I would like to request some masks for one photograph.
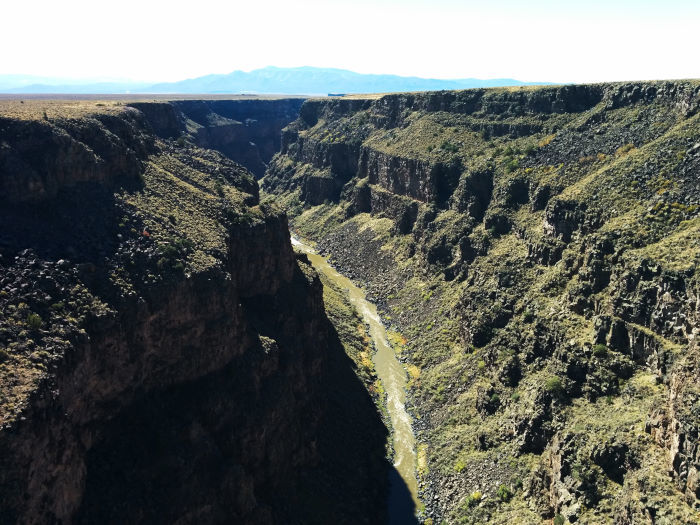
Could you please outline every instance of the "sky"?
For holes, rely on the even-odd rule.
[[[326,0],[165,1],[157,0],[10,0],[2,6],[3,27],[0,36],[0,73],[74,78],[135,80],[148,82],[180,80],[209,74],[254,69],[272,65],[280,67],[310,66],[343,68],[358,72],[441,78],[513,78],[525,81],[586,82],[700,77],[699,42],[700,0],[592,0],[575,2],[564,0]]]

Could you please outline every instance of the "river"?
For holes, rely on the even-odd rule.
[[[386,330],[377,312],[376,306],[366,299],[365,292],[346,277],[334,269],[323,256],[317,254],[313,248],[293,235],[291,239],[294,248],[306,254],[314,268],[345,291],[347,298],[355,308],[369,327],[370,335],[374,343],[375,351],[372,357],[377,375],[383,386],[387,396],[386,403],[392,429],[395,473],[390,475],[390,490],[389,507],[390,523],[407,523],[399,520],[401,501],[406,499],[405,494],[408,490],[415,509],[419,506],[416,466],[415,438],[413,433],[410,416],[405,407],[406,398],[407,372],[397,357],[388,339]]]

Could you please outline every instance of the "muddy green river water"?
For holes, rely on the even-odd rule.
[[[365,292],[346,277],[334,269],[325,258],[315,252],[313,248],[300,239],[292,236],[292,243],[295,249],[306,254],[317,272],[324,274],[328,279],[345,291],[347,297],[368,325],[375,349],[373,360],[378,377],[381,381],[386,393],[387,408],[393,433],[394,466],[406,486],[398,489],[393,481],[391,491],[408,490],[415,505],[418,506],[417,483],[415,471],[416,463],[415,440],[411,424],[411,419],[405,407],[406,397],[407,372],[397,357],[387,337],[386,330],[377,312],[376,306],[366,299]],[[390,494],[390,499],[397,496]]]

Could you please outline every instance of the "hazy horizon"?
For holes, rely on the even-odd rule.
[[[275,94],[316,96],[331,93],[344,93],[348,94],[446,90],[529,85],[516,79],[431,79],[390,75],[365,75],[342,69],[305,67],[291,68],[281,68],[272,66],[247,72],[237,71],[227,74],[214,74],[175,82],[145,83],[118,81],[79,80],[15,75],[0,75],[0,94],[28,95],[33,94],[206,94]]]
[[[152,84],[170,82],[176,82],[217,75],[227,75],[240,72],[245,73],[268,70],[303,70],[301,69],[347,72],[364,75],[387,75],[405,78],[417,78],[433,80],[457,80],[478,77],[430,77],[418,75],[397,75],[390,73],[365,73],[338,67],[332,67],[316,66],[308,64],[284,67],[272,64],[246,69],[235,69],[223,72],[213,72],[193,77],[183,77],[172,80],[157,79],[153,80],[145,80],[137,78],[104,76],[66,77],[25,73],[0,73],[0,78],[14,77],[50,81],[62,81],[79,84],[92,83],[121,83]],[[552,83],[552,81],[539,79],[543,82]],[[511,79],[513,77],[499,77],[504,78]]]
[[[512,78],[527,82],[570,83],[698,77],[696,29],[700,22],[700,2],[673,0],[666,2],[618,0],[581,3],[534,0],[524,5],[514,0],[484,1],[433,0],[330,1],[302,0],[293,4],[277,0],[222,5],[211,0],[201,0],[194,9],[190,3],[125,1],[115,4],[70,0],[60,3],[41,0],[30,4],[14,2],[4,7],[6,19],[18,22],[6,26],[0,36],[0,45],[15,52],[6,53],[0,66],[0,75],[18,74],[91,81],[171,82],[208,75],[260,69],[271,65],[284,68],[305,66],[344,69],[364,74],[385,74],[436,79],[480,78]]]

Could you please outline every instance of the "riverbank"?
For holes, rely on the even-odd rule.
[[[373,384],[377,385],[373,394],[385,395],[385,406],[391,428],[394,467],[399,476],[390,475],[390,523],[401,522],[395,517],[398,511],[405,517],[405,502],[401,502],[408,493],[415,509],[420,507],[416,474],[416,450],[411,418],[406,409],[406,387],[408,380],[408,374],[398,359],[389,339],[387,332],[378,314],[376,305],[367,300],[365,292],[346,277],[333,268],[325,257],[319,255],[311,245],[292,235],[292,243],[295,249],[305,254],[322,279],[329,282],[336,288],[345,292],[345,297],[364,324],[374,349],[371,356],[373,372],[378,380]],[[365,362],[358,375],[367,374],[370,364]],[[361,364],[365,356],[361,356]]]

